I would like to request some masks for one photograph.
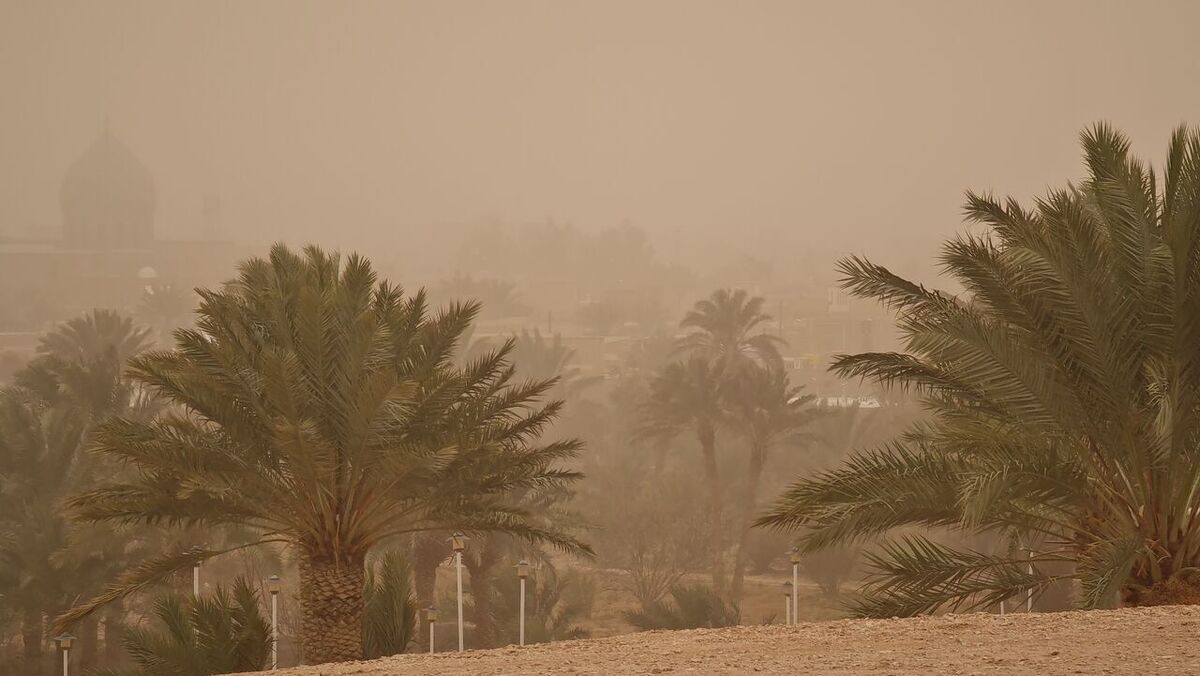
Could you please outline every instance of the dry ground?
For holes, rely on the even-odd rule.
[[[644,633],[516,648],[433,655],[406,655],[375,661],[300,668],[275,672],[283,676],[330,676],[412,674],[645,674],[659,673],[740,674],[750,673],[863,674],[1200,674],[1200,606],[1043,614],[977,614],[894,620],[843,620],[794,626],[746,626],[724,629]]]

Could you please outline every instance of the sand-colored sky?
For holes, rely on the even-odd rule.
[[[197,231],[204,193],[220,195],[226,227],[248,240],[313,240],[344,247],[396,249],[446,225],[495,218],[516,221],[553,217],[593,228],[627,220],[650,230],[666,256],[701,260],[737,250],[762,250],[785,259],[803,247],[926,257],[939,237],[958,228],[960,195],[968,186],[1027,196],[1080,174],[1075,136],[1086,123],[1107,118],[1129,132],[1142,152],[1160,156],[1170,128],[1182,121],[1200,122],[1199,2],[1001,1],[716,2],[680,1],[310,2],[57,2],[0,0],[0,233],[58,224],[57,185],[65,168],[97,134],[104,121],[153,169],[158,182],[160,232],[181,237]]]

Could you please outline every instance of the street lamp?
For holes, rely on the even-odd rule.
[[[526,560],[522,559],[515,567],[520,581],[519,620],[519,642],[520,646],[525,646],[525,614],[526,592],[526,580],[530,573],[531,566]]]
[[[277,575],[271,575],[267,581],[267,589],[271,598],[271,670],[277,669],[278,661],[278,597],[281,590],[281,578]]]
[[[450,542],[455,555],[457,587],[458,633],[458,649],[461,653],[464,649],[463,599],[462,578],[462,552],[465,548],[467,538],[460,532],[456,532],[450,537]]]
[[[1031,587],[1027,589],[1026,600],[1026,613],[1032,613],[1033,593],[1033,588]],[[1031,578],[1034,571],[1032,564],[1032,551],[1031,548],[1028,552],[1029,563],[1028,566],[1028,572]]]
[[[802,558],[800,550],[798,547],[792,549],[789,557],[792,564],[793,602],[792,603],[792,623],[798,623],[798,602],[799,566]]]
[[[426,618],[429,628],[429,653],[432,654],[435,652],[435,626],[438,616],[438,612],[436,608],[431,606],[425,610]]]
[[[200,569],[201,563],[200,561],[196,561],[193,566],[193,595],[195,598],[199,598],[200,592]]]
[[[785,600],[785,616],[787,625],[792,625],[792,596],[793,586],[791,581],[787,581],[783,583]]]
[[[63,655],[62,662],[62,676],[69,676],[69,653],[75,637],[70,634],[63,634],[54,638],[57,648],[61,650]]]

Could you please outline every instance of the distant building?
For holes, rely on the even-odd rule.
[[[61,236],[37,240],[0,239],[0,331],[11,344],[20,334],[41,332],[47,322],[62,320],[96,307],[130,310],[135,307],[146,285],[169,284],[187,287],[215,284],[233,276],[235,263],[241,254],[230,240],[200,239],[193,241],[163,241],[155,238],[156,189],[153,174],[128,147],[106,129],[65,172],[60,189]],[[210,203],[205,205],[205,222],[210,234],[217,209]]]

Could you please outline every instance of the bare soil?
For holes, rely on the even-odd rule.
[[[663,673],[736,674],[755,673],[866,674],[1200,674],[1200,605],[1102,611],[997,615],[984,613],[890,620],[844,620],[787,626],[748,626],[706,630],[649,632],[595,639],[437,655],[405,655],[374,661],[298,668],[274,672],[285,676],[330,676],[412,674],[656,674]]]

